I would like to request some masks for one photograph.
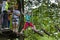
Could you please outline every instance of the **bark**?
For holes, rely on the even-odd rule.
[[[20,12],[20,20],[19,24],[20,22],[19,27],[19,33],[22,29],[24,24],[24,16],[21,11],[21,9],[24,10],[24,0],[17,0],[18,5],[18,9]],[[19,40],[24,40],[24,38],[25,37],[21,36],[20,35]]]

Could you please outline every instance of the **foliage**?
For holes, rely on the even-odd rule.
[[[58,25],[60,26],[59,23],[60,25],[60,20],[59,22],[60,19],[58,15],[59,15],[59,10],[58,9],[60,8],[48,8],[47,4],[45,4],[43,3],[39,8],[32,10],[32,16],[31,20],[34,25],[35,25],[38,30],[41,30],[41,28],[44,28],[46,31],[52,33],[50,34],[54,34],[53,35],[49,37],[45,34],[44,33],[44,37],[42,37],[32,31],[31,28],[28,28],[25,32],[24,30],[25,35],[28,35],[28,37],[24,39],[27,40],[55,40],[59,39],[60,35],[59,37],[60,33],[59,31],[58,33],[58,30],[53,26]],[[53,33],[57,32],[58,34],[57,35]],[[57,36],[57,37],[56,38],[56,36]]]
[[[31,27],[27,27],[29,28],[24,31],[25,36],[26,36],[28,37],[24,39],[27,40],[55,40],[59,39],[60,40],[59,37],[60,39],[60,32],[58,32],[58,30],[53,26],[58,25],[60,27],[59,23],[60,25],[60,12],[59,14],[60,8],[56,8],[52,7],[54,8],[48,7],[48,4],[43,2],[41,6],[38,8],[32,10],[32,14],[31,21],[36,27],[37,29],[41,31],[41,28],[44,28],[46,31],[51,33],[52,34],[54,35],[50,36],[46,36],[48,35],[44,34],[44,37],[42,37],[39,35],[35,33],[31,30]],[[57,32],[58,34],[53,34],[55,33]],[[56,38],[56,36],[57,36],[57,37]]]

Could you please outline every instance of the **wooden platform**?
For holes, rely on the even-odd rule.
[[[4,30],[0,30],[0,37],[3,37],[11,39],[12,38],[18,38],[20,36],[17,36],[17,34],[11,30],[9,29],[2,29]]]

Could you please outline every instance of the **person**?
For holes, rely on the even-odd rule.
[[[10,7],[8,10],[8,28],[10,28],[10,20],[12,19],[13,7]]]
[[[12,18],[12,22],[13,28],[12,27],[13,31],[14,32],[18,33],[19,22],[20,12],[18,9],[18,5],[16,3],[15,10],[13,10]]]
[[[0,3],[0,29],[2,25],[2,11],[1,13],[2,5],[2,0]]]
[[[7,28],[8,26],[8,11],[7,13],[8,9],[8,1],[7,0],[3,0],[2,7],[3,19],[2,28]]]
[[[35,24],[34,26],[32,22],[30,22],[31,17],[31,13],[33,12],[29,11],[28,12],[24,11],[26,12],[22,14],[26,17],[25,18],[26,21],[23,28],[20,32],[20,34],[23,34],[24,29],[25,30],[30,26],[34,32],[38,33],[39,35],[44,36],[39,32],[40,31],[36,29]]]

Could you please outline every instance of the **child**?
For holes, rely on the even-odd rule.
[[[12,16],[13,10],[12,6],[10,9],[9,7],[8,14],[8,28],[10,28],[10,21]]]
[[[15,7],[15,10],[13,10],[12,18],[13,30],[14,32],[18,33],[18,31],[19,21],[20,11],[18,9],[17,4]]]
[[[26,20],[26,21],[23,28],[20,33],[21,35],[25,29],[26,30],[27,27],[30,26],[34,32],[38,33],[39,34],[42,36],[44,36],[40,33],[39,32],[39,30],[36,30],[35,25],[34,25],[30,22],[31,14],[33,12],[28,12],[24,15]]]

